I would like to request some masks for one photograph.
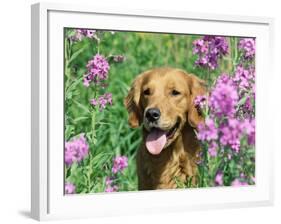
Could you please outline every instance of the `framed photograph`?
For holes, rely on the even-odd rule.
[[[32,217],[39,220],[107,216],[143,213],[172,212],[200,209],[269,205],[273,203],[272,142],[270,132],[270,106],[267,99],[272,75],[273,19],[241,16],[219,15],[183,12],[150,11],[117,9],[96,9],[95,7],[39,3],[32,6],[32,188],[31,209]]]

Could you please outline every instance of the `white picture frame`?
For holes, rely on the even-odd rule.
[[[200,209],[270,205],[273,203],[273,148],[270,133],[263,130],[270,130],[270,111],[266,94],[270,89],[270,81],[273,74],[270,60],[272,56],[273,42],[273,19],[256,17],[206,14],[200,13],[133,10],[119,9],[98,9],[93,6],[86,6],[42,3],[38,3],[31,6],[32,20],[32,110],[32,146],[31,150],[32,160],[31,175],[32,179],[31,188],[31,214],[34,219],[41,220],[121,215],[143,213],[170,212]],[[242,36],[255,36],[257,40],[257,56],[256,60],[257,74],[257,118],[256,146],[257,150],[256,159],[256,185],[240,188],[223,187],[180,190],[168,190],[137,192],[126,192],[110,194],[97,194],[64,196],[63,191],[63,112],[63,85],[61,85],[63,78],[63,27],[78,27],[92,28],[93,24],[98,29],[168,32],[179,33],[229,35]]]

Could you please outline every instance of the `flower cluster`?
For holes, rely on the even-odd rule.
[[[114,160],[113,166],[112,169],[112,173],[116,174],[118,172],[122,172],[128,165],[128,158],[125,156],[117,156]]]
[[[75,29],[74,32],[74,34],[70,36],[70,39],[73,41],[81,41],[82,39],[87,37],[88,38],[93,38],[98,39],[96,34],[96,30],[90,29]]]
[[[200,123],[198,126],[198,133],[197,138],[202,141],[207,141],[216,140],[218,137],[218,130],[213,119],[209,118],[208,118],[205,120],[205,124]]]
[[[255,47],[255,43],[254,39],[246,38],[241,39],[237,47],[240,49],[241,56],[238,63],[235,63],[236,66],[233,74],[221,74],[217,79],[215,83],[211,88],[208,96],[199,96],[195,98],[194,103],[196,108],[203,110],[205,118],[205,122],[198,125],[197,130],[197,137],[201,142],[203,149],[206,153],[202,153],[202,159],[199,166],[204,167],[212,166],[216,161],[220,161],[215,167],[210,168],[213,173],[209,175],[210,181],[214,186],[230,185],[235,186],[244,186],[255,181],[251,179],[254,176],[253,167],[249,167],[249,160],[254,161],[253,153],[247,155],[248,163],[244,156],[248,149],[253,149],[255,142],[255,108],[254,104],[255,98],[255,70],[254,65]],[[209,61],[204,59],[205,55],[211,50],[209,43],[205,37],[194,42],[195,47],[193,51],[200,56],[198,60]],[[225,55],[228,48],[224,48],[221,55]],[[245,175],[243,166],[247,166],[247,175]],[[231,167],[225,173],[225,169],[231,163]],[[230,175],[228,172],[232,172],[235,166],[236,171]],[[204,68],[216,68],[216,66],[210,67],[209,65]],[[240,176],[237,176],[237,170],[240,172]],[[232,162],[235,158],[235,163]]]
[[[248,185],[248,183],[240,180],[238,178],[236,179],[233,181],[232,180],[231,186],[237,187],[246,186]]]
[[[100,111],[101,111],[105,108],[107,104],[112,105],[112,94],[110,93],[106,93],[100,96],[96,99],[91,99],[90,102],[94,107],[97,106],[98,106]]]
[[[253,38],[242,38],[244,39],[240,39],[239,44],[239,46],[238,46],[240,50],[241,50],[243,54],[243,58],[246,60],[250,60],[254,58],[256,49],[255,39]]]
[[[74,184],[69,182],[65,183],[65,194],[74,194],[76,192],[76,188]]]
[[[219,186],[222,186],[223,184],[223,173],[220,171],[218,171],[215,177],[215,184]]]
[[[233,82],[229,75],[223,74],[218,78],[217,82],[210,95],[209,104],[210,107],[212,111],[216,116],[221,117],[225,116],[232,117],[233,117],[235,112],[235,108],[238,102],[238,95],[237,90],[233,83]]]
[[[196,96],[194,100],[194,104],[198,111],[201,111],[206,106],[207,102],[207,97],[203,95],[200,95]]]
[[[198,58],[195,63],[198,67],[208,68],[212,70],[216,69],[218,66],[218,60],[228,53],[228,43],[225,37],[211,36],[205,36],[201,39],[198,39],[193,42],[193,54],[197,54]]]
[[[105,192],[114,192],[118,191],[118,187],[116,184],[117,180],[117,174],[122,174],[122,171],[126,168],[128,167],[128,158],[125,156],[118,156],[113,159],[112,175],[111,177],[107,177],[105,181],[106,189],[105,187]]]
[[[89,146],[83,134],[81,134],[79,138],[76,138],[72,140],[65,143],[65,161],[66,165],[71,165],[75,162],[79,162],[83,160],[88,154],[89,150]]]
[[[84,84],[87,88],[89,85],[91,81],[92,83],[92,81],[97,84],[104,80],[105,80],[108,78],[108,74],[110,67],[108,62],[105,57],[99,54],[96,54],[92,59],[88,61],[87,68],[87,72],[84,78]]]
[[[106,178],[105,182],[106,186],[105,192],[114,192],[118,191],[118,186],[113,184],[114,181],[115,180],[109,177],[106,177]]]
[[[218,141],[223,146],[227,146],[231,148],[234,152],[239,152],[240,148],[240,140],[246,133],[248,137],[248,142],[250,145],[254,145],[255,127],[255,120],[244,119],[240,119],[236,117],[237,113],[238,95],[237,89],[230,77],[224,74],[219,77],[216,84],[210,93],[209,102],[208,106],[210,111],[209,118],[206,119],[204,124],[198,124],[198,132],[197,136],[199,140],[209,142],[210,146],[210,151],[213,156],[214,154],[214,148],[216,148],[216,144],[212,140]]]
[[[82,89],[83,101],[77,103],[80,107],[87,108],[83,111],[89,114],[79,116],[79,113],[69,113],[65,121],[66,125],[65,138],[70,140],[66,142],[64,151],[65,155],[65,193],[69,194],[85,192],[102,191],[104,187],[103,182],[99,183],[89,181],[89,179],[100,176],[98,173],[110,173],[105,181],[106,192],[111,192],[118,191],[118,187],[122,187],[123,170],[128,166],[128,159],[124,156],[116,157],[113,162],[112,167],[108,167],[102,164],[99,169],[93,169],[93,161],[99,157],[104,151],[91,153],[89,146],[97,148],[99,144],[97,130],[102,124],[102,120],[107,118],[107,114],[104,116],[101,114],[103,110],[113,104],[112,93],[107,91],[110,67],[110,63],[120,63],[127,59],[125,55],[117,54],[103,55],[99,50],[104,49],[103,44],[108,44],[109,41],[101,42],[101,38],[106,38],[110,37],[107,33],[115,34],[115,31],[105,31],[90,29],[75,29],[71,28],[65,30],[66,35],[64,43],[65,49],[65,59],[66,95],[68,95],[66,105],[72,112],[72,96],[77,95],[72,93],[80,89],[81,85],[89,88]],[[87,56],[88,61],[84,68],[84,73],[82,77],[77,77],[81,70],[77,67],[81,60]],[[77,122],[82,120],[86,117],[91,119],[90,125],[77,126]],[[81,128],[85,128],[86,134],[77,135],[76,131]],[[89,59],[86,54],[96,51]],[[84,97],[88,97],[88,103],[85,107]],[[77,62],[77,57],[79,58],[80,54],[84,54]],[[86,50],[81,51],[82,47]],[[78,137],[71,138],[73,135]],[[71,61],[74,63],[69,63]]]
[[[237,83],[242,90],[247,90],[253,87],[255,78],[255,71],[253,67],[251,67],[248,69],[244,68],[244,66],[240,64],[236,67],[236,68],[233,80]]]

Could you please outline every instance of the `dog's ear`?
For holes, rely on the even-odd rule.
[[[142,81],[144,73],[143,73],[139,75],[138,75],[133,82],[127,96],[125,97],[124,104],[128,112],[129,116],[128,120],[129,124],[132,128],[138,127],[141,124],[142,120],[142,115],[140,102],[141,92]]]
[[[188,74],[188,84],[190,92],[190,99],[188,109],[188,121],[191,127],[197,128],[198,124],[205,121],[204,120],[204,119],[200,112],[195,106],[195,105],[194,101],[197,96],[204,95],[207,93],[207,87],[206,82],[200,79],[196,76],[192,74]]]

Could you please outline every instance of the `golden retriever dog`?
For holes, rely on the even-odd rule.
[[[143,124],[143,141],[138,151],[137,158],[137,164],[138,184],[139,190],[168,189],[172,189],[177,187],[176,180],[184,182],[191,179],[192,185],[196,183],[198,153],[201,148],[195,134],[194,130],[203,119],[194,105],[194,100],[196,96],[205,94],[205,87],[204,82],[195,76],[179,69],[169,68],[157,68],[144,72],[136,77],[128,94],[125,99],[125,105],[129,114],[129,123],[131,127],[137,127]]]

